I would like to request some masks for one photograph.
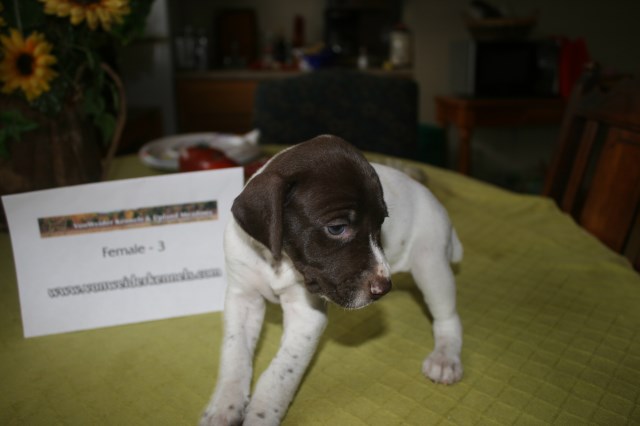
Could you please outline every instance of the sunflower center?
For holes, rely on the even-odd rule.
[[[16,65],[18,70],[21,75],[26,76],[33,74],[33,68],[34,60],[33,56],[25,53],[21,53],[18,57],[16,61]]]

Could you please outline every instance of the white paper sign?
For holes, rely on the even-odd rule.
[[[231,204],[242,188],[243,176],[241,167],[211,171],[177,174],[83,185],[6,196],[2,198],[7,216],[14,254],[25,338],[29,337],[222,310],[226,284],[222,243],[224,225],[229,218]]]

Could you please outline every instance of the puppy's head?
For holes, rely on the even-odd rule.
[[[381,227],[387,213],[380,182],[374,169],[354,147],[339,138],[332,136],[320,136],[282,152],[268,163],[265,168],[251,179],[234,202],[232,212],[239,225],[251,236],[266,246],[276,260],[280,260],[284,251],[304,278],[304,283],[309,291],[346,308],[360,308],[383,296],[391,289],[390,272],[381,247]]]

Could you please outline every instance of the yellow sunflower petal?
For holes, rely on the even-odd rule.
[[[0,43],[4,46],[4,50],[7,50],[9,47],[10,42],[11,44],[11,39],[8,37],[4,35],[0,35]]]
[[[21,33],[16,29],[12,29],[10,32],[11,41],[14,46],[22,45],[24,42],[24,40]]]
[[[60,16],[66,16],[70,13],[72,6],[72,4],[68,3],[61,3],[57,8],[57,14]]]
[[[113,23],[118,23],[122,22],[124,16],[130,13],[129,0],[104,0],[93,2],[80,2],[76,0],[38,0],[45,4],[45,13],[50,14],[54,14],[61,17],[68,17],[73,25],[78,25],[84,21],[91,30],[96,30],[99,26],[108,31],[110,30]]]
[[[85,18],[90,29],[94,30],[97,28],[98,24],[98,15],[94,12],[90,11],[85,13]]]

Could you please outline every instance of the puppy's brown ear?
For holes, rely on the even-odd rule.
[[[240,195],[235,199],[231,209],[234,217],[243,230],[258,241],[265,245],[271,252],[275,260],[280,260],[282,248],[283,203],[284,201],[285,183],[283,178],[274,173],[264,172],[253,177],[247,184]]]

